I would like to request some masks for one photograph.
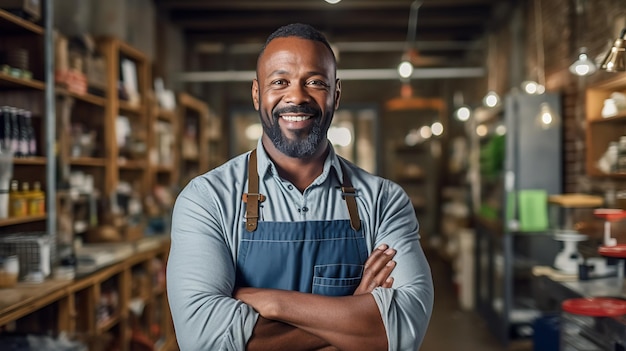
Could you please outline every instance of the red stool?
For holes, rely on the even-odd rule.
[[[626,339],[622,333],[616,333],[606,327],[605,319],[610,318],[614,319],[626,315],[626,300],[615,298],[608,298],[599,297],[595,298],[577,298],[565,300],[561,305],[560,346],[560,350],[565,351],[589,351],[593,350],[600,351],[610,351],[617,350],[616,345],[622,346],[626,345]]]

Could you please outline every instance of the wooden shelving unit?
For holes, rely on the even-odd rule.
[[[623,75],[614,75],[609,73],[610,78],[599,83],[589,87],[586,92],[586,119],[587,123],[586,134],[586,168],[588,176],[597,177],[602,177],[618,179],[626,179],[626,173],[620,172],[615,172],[605,173],[598,168],[597,164],[607,150],[611,142],[617,142],[621,136],[626,135],[626,111],[619,111],[616,115],[608,117],[603,117],[601,113],[603,108],[604,101],[610,98],[612,93],[626,93],[626,77]]]
[[[208,134],[210,119],[210,113],[208,105],[204,102],[186,93],[179,93],[177,98],[179,120],[178,131],[178,140],[180,140],[180,150],[178,151],[180,156],[179,165],[180,172],[179,181],[181,187],[188,183],[191,178],[207,171],[210,169],[209,160],[209,155],[212,151],[208,141]]]
[[[13,158],[14,178],[31,183],[38,180],[45,189],[58,186],[55,199],[58,218],[69,214],[72,224],[80,220],[88,223],[80,234],[74,225],[64,237],[73,238],[104,226],[111,226],[121,233],[123,241],[116,244],[87,243],[87,245],[118,245],[122,248],[132,247],[132,253],[87,272],[83,270],[74,280],[55,280],[52,274],[39,284],[19,282],[15,287],[1,289],[0,298],[0,335],[5,332],[57,335],[62,332],[75,339],[84,341],[92,349],[119,350],[135,350],[134,336],[139,333],[148,339],[158,351],[177,350],[177,345],[169,312],[164,280],[169,244],[168,235],[143,237],[143,228],[117,227],[126,214],[117,212],[121,203],[113,204],[119,184],[127,182],[141,199],[147,198],[156,182],[172,185],[177,184],[177,149],[172,146],[175,161],[170,164],[162,164],[150,158],[150,149],[157,144],[151,129],[153,121],[164,121],[176,127],[179,115],[172,112],[153,110],[154,105],[150,99],[150,63],[144,54],[121,40],[114,38],[98,38],[97,49],[106,62],[106,88],[101,97],[88,93],[81,94],[59,87],[55,88],[50,102],[44,98],[50,84],[45,78],[52,76],[44,62],[44,47],[49,33],[42,26],[22,19],[0,8],[0,49],[25,48],[29,51],[31,78],[23,78],[10,71],[0,71],[0,106],[9,105],[32,111],[38,150],[35,157]],[[44,232],[48,221],[56,221],[43,214],[14,218],[0,219],[0,236],[32,231]],[[49,159],[45,149],[46,129],[45,111],[55,111],[51,124],[56,126],[56,159]],[[130,141],[135,149],[125,149],[120,143],[119,115],[127,117],[130,125],[126,141]],[[136,94],[118,91],[119,81],[128,79],[130,73],[135,83]],[[81,174],[91,181],[91,188],[84,190],[72,188],[76,174]],[[57,184],[49,184],[46,174],[47,165],[57,165]],[[84,218],[78,218],[80,212],[93,211]],[[131,240],[127,237],[127,232],[137,236]],[[51,251],[56,249],[56,242],[51,244]],[[138,311],[136,303],[143,307]]]
[[[142,250],[141,245],[135,246],[131,254],[127,257],[91,273],[78,277],[72,281],[51,279],[39,284],[20,283],[14,288],[3,289],[0,298],[0,328],[13,324],[11,328],[33,330],[43,333],[57,333],[62,331],[77,339],[101,342],[107,339],[111,346],[103,349],[113,349],[114,343],[122,350],[132,350],[132,330],[140,328],[151,341],[162,346],[159,350],[175,350],[176,342],[172,329],[164,288],[164,269],[169,249],[169,239],[164,238],[151,238],[152,244]],[[131,323],[134,317],[129,307],[131,300],[138,297],[142,299],[144,306],[141,313],[145,325]],[[116,294],[110,315],[98,314],[98,306],[102,307],[103,295],[112,291]],[[35,324],[37,314],[51,308],[57,310],[56,319],[47,325]],[[139,268],[145,272],[145,278],[139,279],[132,274]],[[139,296],[132,295],[138,286],[145,293]]]
[[[45,119],[46,112],[45,99],[46,87],[44,73],[44,39],[45,30],[41,25],[24,20],[0,8],[0,51],[7,51],[15,48],[24,49],[28,59],[27,70],[29,74],[25,75],[23,70],[5,66],[0,61],[0,102],[0,106],[10,106],[30,111],[32,112],[32,122],[38,150],[36,155],[22,158],[14,157],[12,162],[13,164],[12,179],[18,180],[20,184],[26,182],[32,185],[36,181],[41,183],[44,190],[51,185],[47,183],[46,174],[47,164],[45,156],[44,137],[46,132]],[[42,231],[46,229],[47,214],[14,218],[0,219],[0,235],[30,231]]]

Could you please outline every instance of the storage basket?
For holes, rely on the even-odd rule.
[[[44,232],[24,232],[20,233],[15,233],[7,235],[0,235],[0,254],[5,256],[14,255],[18,256],[19,262],[19,280],[24,280],[24,278],[30,274],[41,274],[46,278],[50,273],[50,250],[51,240],[49,235]]]

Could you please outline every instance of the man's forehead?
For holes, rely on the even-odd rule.
[[[321,51],[326,52],[329,56],[334,54],[326,47],[324,43],[315,40],[302,38],[295,36],[290,36],[288,37],[282,37],[276,38],[269,42],[266,47],[263,53],[262,57],[268,53],[272,53],[284,51],[291,52],[296,51],[292,49],[296,46],[308,46],[313,48],[317,51]]]

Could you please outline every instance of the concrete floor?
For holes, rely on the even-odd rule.
[[[430,324],[420,351],[455,351],[459,350],[468,351],[532,351],[532,345],[531,341],[515,341],[506,347],[498,342],[496,338],[490,333],[484,320],[475,312],[462,310],[459,306],[452,280],[452,270],[449,262],[442,260],[437,253],[426,251],[431,267],[435,289],[435,300],[434,309]]]

